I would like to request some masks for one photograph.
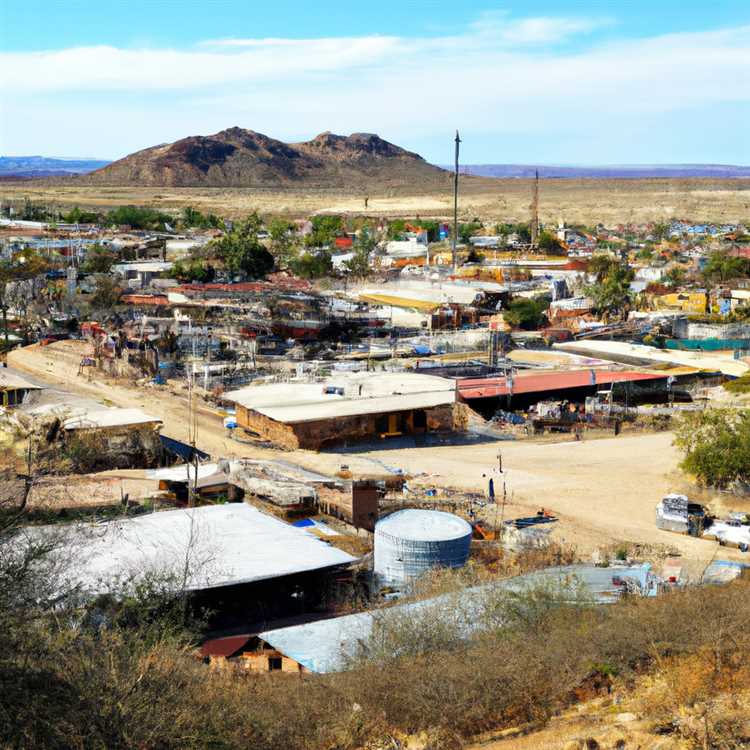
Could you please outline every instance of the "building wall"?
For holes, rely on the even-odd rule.
[[[288,449],[303,449],[318,450],[329,445],[373,439],[382,434],[382,421],[388,414],[369,414],[315,421],[285,424],[238,405],[236,413],[238,425],[255,433],[275,444]],[[464,404],[447,404],[423,410],[415,410],[425,412],[427,432],[445,432],[465,429],[468,423],[468,411]],[[410,434],[414,432],[414,418],[413,409],[390,413],[398,414],[403,434]]]
[[[240,662],[243,668],[249,671],[256,672],[260,672],[279,671],[289,673],[298,673],[305,670],[302,666],[292,659],[283,655],[281,652],[269,649],[264,649],[257,652],[247,652],[240,655]],[[271,670],[269,659],[281,659],[281,670]]]
[[[238,426],[256,433],[262,438],[268,440],[278,446],[292,450],[300,447],[298,440],[291,425],[276,421],[238,404],[236,408],[236,417]]]
[[[680,338],[700,340],[713,338],[722,339],[750,339],[750,324],[744,323],[715,323],[717,324],[695,322],[688,319],[677,319],[673,325],[673,333],[676,338]]]

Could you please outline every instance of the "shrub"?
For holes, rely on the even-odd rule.
[[[676,430],[675,443],[685,454],[681,466],[707,485],[724,487],[735,481],[750,481],[750,413],[731,409],[708,409],[701,412],[685,414],[678,423]]]

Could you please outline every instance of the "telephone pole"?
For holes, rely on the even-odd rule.
[[[539,192],[539,175],[538,170],[535,170],[535,177],[533,186],[531,210],[531,216],[530,237],[532,247],[536,247],[538,242],[539,224],[538,210]]]
[[[454,207],[453,226],[452,249],[452,262],[453,272],[455,273],[457,269],[457,246],[458,224],[458,193],[459,171],[459,146],[461,142],[458,130],[456,130],[455,141],[455,160],[454,183]]]

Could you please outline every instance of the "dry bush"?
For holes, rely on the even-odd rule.
[[[3,620],[5,633],[25,634],[0,655],[0,746],[60,748],[229,748],[326,750],[396,745],[387,738],[426,732],[434,748],[454,749],[463,739],[484,731],[531,720],[543,720],[573,700],[582,684],[606,691],[609,675],[627,675],[662,666],[665,675],[650,694],[669,697],[665,717],[680,701],[693,702],[682,732],[687,742],[703,741],[699,730],[708,704],[710,743],[693,747],[730,747],[742,731],[740,703],[733,708],[727,697],[748,690],[747,651],[750,641],[746,625],[750,611],[750,582],[741,580],[724,587],[708,587],[670,593],[658,599],[630,599],[609,607],[563,606],[545,590],[497,598],[482,633],[461,630],[470,611],[462,615],[449,598],[441,611],[396,621],[388,638],[401,640],[398,649],[386,641],[347,673],[328,675],[253,674],[211,670],[188,656],[182,632],[155,622],[129,628],[87,629],[63,619]]]

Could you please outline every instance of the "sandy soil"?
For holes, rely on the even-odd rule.
[[[25,182],[0,184],[0,201],[20,203],[27,197],[36,202],[64,207],[76,205],[98,209],[127,204],[152,205],[166,210],[179,209],[187,205],[234,218],[255,210],[265,214],[281,214],[297,217],[323,212],[374,216],[415,216],[449,218],[452,214],[452,187],[447,180],[445,189],[438,192],[405,187],[380,192],[375,190],[369,193],[368,209],[364,209],[364,195],[360,190],[340,191],[286,189],[273,191],[264,189],[91,187],[68,184]],[[660,221],[675,217],[704,221],[733,222],[746,219],[750,198],[750,180],[676,179],[626,180],[555,179],[542,181],[540,189],[540,217],[543,222],[556,224],[561,217],[569,223],[595,223],[600,221],[608,225],[631,222]],[[478,217],[486,221],[515,221],[528,220],[532,181],[523,179],[492,180],[477,178],[461,178],[460,213],[463,221]]]
[[[580,441],[489,441],[485,443],[409,448],[316,453],[308,451],[282,452],[232,440],[224,428],[219,412],[206,404],[199,406],[199,446],[215,456],[281,459],[332,476],[346,463],[355,474],[381,472],[384,466],[397,467],[416,477],[409,485],[419,494],[424,486],[486,491],[489,475],[494,475],[498,495],[505,480],[508,499],[505,518],[521,516],[543,507],[561,518],[552,535],[586,552],[613,542],[635,542],[674,548],[699,565],[706,565],[717,551],[717,543],[685,537],[656,529],[654,518],[657,500],[686,481],[677,472],[678,455],[672,444],[672,433],[641,434]],[[9,364],[42,380],[79,395],[105,399],[108,405],[141,408],[164,421],[163,433],[178,439],[187,439],[187,400],[184,393],[157,386],[139,389],[78,375],[72,351],[79,342],[60,342],[47,347],[33,346],[10,353]],[[497,474],[498,452],[502,452],[504,475]],[[732,557],[734,552],[723,547],[721,557]],[[55,356],[58,349],[68,356]]]

